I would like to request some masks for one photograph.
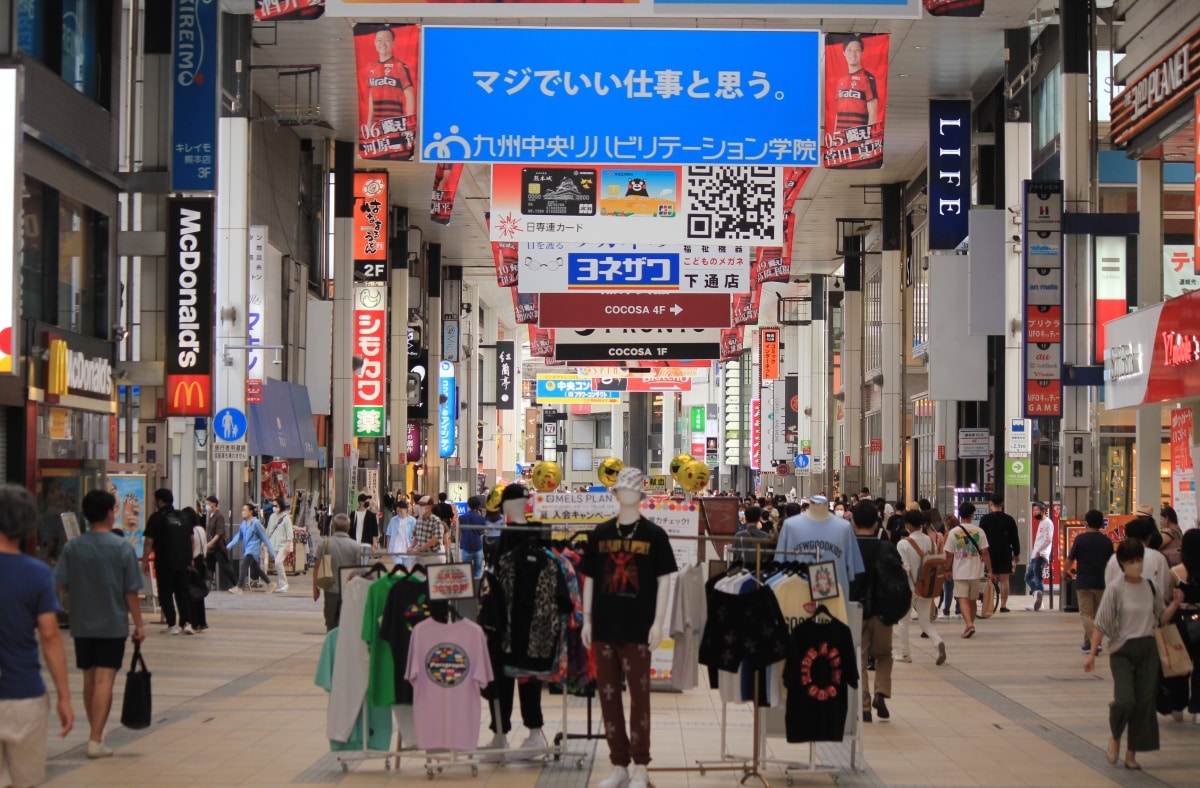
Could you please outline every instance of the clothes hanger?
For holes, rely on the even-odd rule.
[[[389,575],[395,575],[400,572],[402,578],[409,574],[409,570],[403,563],[398,561],[394,566],[389,574]]]
[[[823,602],[817,606],[812,617],[813,620],[818,623],[825,624],[831,623],[836,619]]]

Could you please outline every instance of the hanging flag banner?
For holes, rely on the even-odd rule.
[[[220,80],[218,68],[218,35],[220,8],[218,3],[193,0],[174,0],[172,35],[172,78],[170,83],[172,116],[170,144],[171,157],[170,174],[170,192],[191,192],[214,191],[216,187],[217,123],[218,110],[217,93]]]
[[[517,245],[519,264],[524,273],[517,287],[523,293],[651,292],[664,293],[725,293],[748,292],[751,286],[751,248],[747,246],[720,244],[689,244],[681,246],[642,244],[523,242]]]
[[[417,25],[357,24],[354,28],[354,42],[357,67],[359,122],[359,156],[364,159],[377,160],[408,161],[414,158],[417,129],[418,64],[420,29]]]
[[[1171,410],[1170,444],[1171,448],[1172,507],[1175,508],[1179,523],[1186,529],[1197,522],[1197,502],[1192,455],[1193,418],[1191,407]]]
[[[555,329],[542,329],[531,326],[529,329],[530,349],[530,354],[533,357],[544,358],[553,358],[555,350]]]
[[[381,284],[362,284],[354,286],[354,338],[352,353],[362,359],[362,365],[353,380],[354,437],[381,438],[385,435],[385,403],[387,372],[386,362],[387,310],[386,286]]]
[[[723,362],[736,360],[740,357],[743,350],[743,344],[744,328],[740,326],[721,330],[720,349],[720,361]]]
[[[457,439],[456,428],[456,416],[458,408],[457,391],[454,364],[448,361],[441,361],[439,367],[439,381],[438,386],[439,394],[438,417],[439,443],[439,457],[446,458],[453,456],[455,452]]]
[[[515,399],[515,343],[510,340],[501,340],[496,342],[496,382],[495,407],[499,410],[513,410]]]
[[[928,170],[929,250],[934,251],[955,251],[965,244],[969,231],[971,144],[971,102],[967,100],[948,100],[934,99],[929,102],[929,157]]]
[[[355,278],[360,281],[382,282],[387,280],[388,188],[388,174],[384,172],[360,172],[354,173],[354,226],[353,233]]]
[[[781,242],[784,189],[783,168],[770,166],[737,166],[691,165],[682,167],[542,166],[494,165],[491,186],[493,218],[490,227],[491,241],[591,243],[610,243],[615,237],[628,244],[712,244],[777,245]]]
[[[537,325],[539,321],[539,296],[535,294],[520,293],[516,288],[510,288],[513,300],[515,323],[522,324]]]
[[[935,17],[969,17],[974,18],[982,16],[984,10],[985,0],[923,0],[923,5],[926,12]]]
[[[440,224],[449,225],[459,184],[462,174],[463,164],[443,164],[439,163],[436,167],[432,194],[431,215],[431,220]]]
[[[752,289],[760,289],[763,282],[788,282],[790,278],[790,261],[785,261],[783,247],[756,247],[754,260]]]
[[[795,222],[794,206],[805,183],[813,168],[789,167],[784,169],[784,200],[783,207],[784,211],[783,242],[783,263],[790,272]]]
[[[825,40],[825,132],[822,153],[823,166],[827,169],[877,169],[882,168],[887,94],[889,35],[827,34]]]
[[[421,148],[423,160],[541,163],[577,161],[688,164],[818,165],[819,33],[815,31],[521,27],[424,27]],[[605,53],[605,66],[598,70],[597,53]]]
[[[518,246],[515,242],[502,242],[492,241],[491,246],[496,269],[497,283],[499,287],[516,287],[518,282],[519,263]],[[491,211],[484,213],[485,222],[490,234],[491,222]]]
[[[317,19],[325,13],[325,0],[256,0],[255,7],[255,16],[257,21],[268,21],[272,22],[285,21],[299,21]]]

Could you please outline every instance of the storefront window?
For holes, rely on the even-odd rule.
[[[867,375],[872,375],[881,371],[883,358],[882,347],[882,270],[878,269],[870,273],[866,283],[863,302],[866,313],[866,323],[864,341],[864,369]]]
[[[935,470],[936,450],[934,437],[935,419],[935,405],[933,399],[919,398],[912,402],[913,414],[912,445],[915,449],[916,459],[916,488],[910,498],[926,498],[936,501],[936,475]]]
[[[71,528],[84,528],[80,505],[84,495],[103,484],[104,466],[108,457],[109,415],[47,405],[39,405],[37,419],[37,457],[38,553],[43,559],[55,561]]]
[[[1060,124],[1060,96],[1062,67],[1058,64],[1047,75],[1044,81],[1033,89],[1032,101],[1034,108],[1033,134],[1035,151],[1040,151],[1050,145],[1059,134]]]
[[[17,0],[17,42],[20,50],[55,72],[76,90],[106,108],[110,108],[111,89],[107,79],[110,74],[112,32],[110,14],[102,12],[109,7],[100,0]],[[47,24],[45,20],[61,20],[62,24]]]

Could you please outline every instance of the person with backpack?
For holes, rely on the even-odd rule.
[[[863,722],[872,722],[872,708],[881,720],[891,719],[886,699],[891,698],[893,626],[908,615],[912,602],[907,575],[895,546],[877,537],[879,518],[877,507],[869,501],[856,506],[852,513],[852,523],[865,571],[856,576],[850,588],[850,599],[863,605],[861,648],[861,661],[865,665],[870,657],[875,659],[875,691],[872,698],[869,679],[865,672],[861,680],[864,708]]]
[[[739,523],[732,553],[735,561],[741,562],[747,569],[754,570],[759,553],[758,544],[753,540],[763,540],[763,546],[761,550],[761,560],[763,564],[774,558],[774,551],[766,549],[771,535],[760,526],[763,510],[757,506],[749,506],[745,511],[745,523]]]
[[[173,494],[170,489],[162,488],[153,493],[157,510],[149,519],[144,534],[143,563],[148,570],[150,556],[154,554],[157,589],[167,627],[165,633],[173,635],[196,635],[192,624],[189,573],[193,556],[193,528],[185,523],[182,514],[173,507]]]
[[[974,636],[978,602],[985,566],[989,577],[992,572],[987,536],[973,520],[975,507],[971,502],[965,501],[959,505],[959,523],[947,531],[943,550],[948,557],[947,577],[953,580],[953,594],[957,601],[964,619],[964,631],[962,637],[966,639]]]
[[[904,517],[907,534],[897,547],[901,559],[907,572],[918,623],[924,636],[930,639],[939,651],[935,663],[940,666],[946,662],[946,650],[944,641],[932,623],[933,601],[935,596],[940,593],[945,574],[946,561],[944,553],[938,552],[932,538],[923,532],[924,516],[920,510],[915,511],[909,510]],[[904,615],[899,622],[899,634],[901,650],[900,662],[911,663],[909,615]]]

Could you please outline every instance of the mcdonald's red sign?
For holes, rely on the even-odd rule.
[[[211,375],[168,375],[166,390],[166,416],[209,416],[212,412],[211,385]]]

